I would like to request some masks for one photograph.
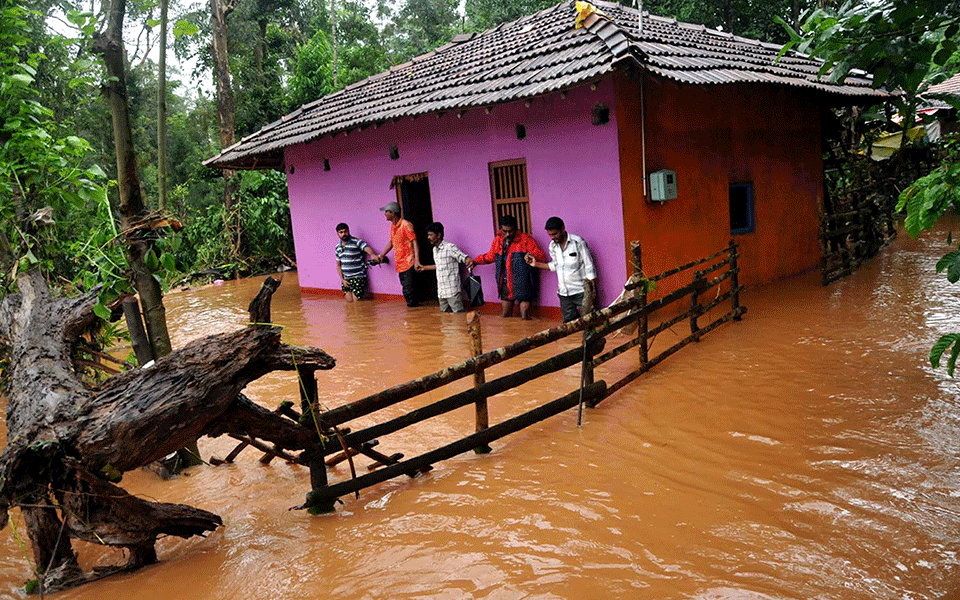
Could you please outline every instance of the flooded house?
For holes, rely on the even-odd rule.
[[[779,58],[780,46],[643,13],[618,4],[565,2],[482,33],[460,34],[442,47],[303,106],[204,162],[210,166],[235,169],[282,169],[286,174],[302,291],[339,293],[340,281],[334,264],[335,225],[342,221],[379,251],[388,242],[388,225],[378,207],[397,200],[420,234],[423,256],[430,256],[424,232],[430,221],[443,222],[448,239],[473,256],[489,250],[499,215],[510,214],[546,248],[545,220],[555,214],[590,244],[598,265],[600,302],[607,304],[618,295],[630,271],[629,241],[642,240],[645,270],[656,273],[716,251],[733,239],[740,245],[742,284],[757,285],[813,268],[819,260],[818,207],[823,200],[822,115],[829,107],[880,102],[887,93],[872,88],[868,74],[855,72],[840,84],[819,76],[820,62],[792,51]],[[376,295],[400,295],[400,284],[392,267],[371,269],[371,290]],[[558,312],[554,277],[540,277],[540,304]],[[481,268],[487,301],[497,298],[492,269]]]

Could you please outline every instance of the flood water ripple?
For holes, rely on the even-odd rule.
[[[824,289],[815,272],[746,292],[741,301],[750,308],[743,322],[724,326],[669,359],[586,414],[579,429],[574,409],[493,444],[493,454],[457,456],[417,479],[394,479],[345,498],[335,514],[316,517],[287,509],[302,502],[310,481],[306,469],[276,461],[265,467],[249,449],[233,465],[196,467],[186,476],[163,483],[144,471],[125,474],[124,487],[145,497],[194,505],[221,514],[225,526],[204,540],[162,539],[159,565],[63,593],[62,598],[215,599],[251,598],[582,599],[600,598],[781,599],[936,599],[960,596],[960,385],[925,361],[931,345],[943,332],[960,329],[960,297],[933,270],[945,237],[939,232],[914,241],[904,236],[853,275]],[[385,301],[348,305],[333,297],[300,296],[295,274],[287,274],[272,307],[287,343],[319,346],[338,359],[335,370],[318,373],[322,404],[330,408],[463,360],[471,354],[464,317]],[[259,278],[170,294],[165,300],[176,347],[201,336],[243,326]],[[414,455],[472,432],[474,414],[470,407],[380,439],[380,451]],[[578,367],[490,399],[491,422],[497,422],[578,387]],[[0,537],[0,597],[16,598],[31,565],[9,527]],[[501,346],[554,324],[549,320],[522,321],[482,315],[485,348]],[[291,373],[274,373],[251,385],[247,395],[267,407],[298,396]],[[488,379],[530,364],[576,344],[566,340],[490,369]],[[124,560],[117,550],[82,546],[80,559],[87,566]],[[596,374],[610,383],[627,371],[637,355],[629,352]],[[225,456],[235,444],[225,438],[200,441],[203,455]],[[471,385],[463,380],[408,403],[417,407]],[[403,412],[402,406],[350,423],[354,429]],[[657,341],[663,348],[679,339],[683,323]],[[330,472],[333,480],[350,477],[345,462]]]

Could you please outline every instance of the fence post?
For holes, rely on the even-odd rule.
[[[334,500],[317,502],[316,494],[326,488],[328,484],[326,467],[320,447],[311,450],[306,457],[310,475],[311,491],[307,494],[306,503],[309,514],[316,514],[335,511]],[[317,419],[319,412],[317,383],[315,376],[315,369],[297,365],[296,370],[298,379],[301,404],[301,424],[306,427],[319,432],[320,425]]]
[[[583,342],[584,346],[583,365],[583,385],[590,385],[594,383],[594,368],[592,363],[593,355],[589,349],[593,338],[593,330],[589,328],[583,331]],[[594,312],[595,294],[595,289],[589,284],[585,284],[584,297],[582,305],[582,314],[586,315]]]
[[[739,310],[740,307],[738,287],[739,289],[738,264],[738,252],[737,245],[733,239],[731,239],[729,245],[730,258],[731,288],[731,308],[734,321],[741,321],[742,317]]]
[[[646,310],[647,298],[647,287],[644,285],[639,288],[639,297],[641,306],[638,319],[638,327],[639,367],[641,371],[646,370],[648,363],[648,314]],[[631,249],[633,257],[633,274],[638,277],[643,277],[641,244],[638,240],[631,242]]]
[[[696,271],[694,275],[693,285],[693,289],[691,293],[690,314],[690,332],[695,342],[699,342],[700,337],[699,328],[697,321],[700,313],[699,294],[705,277],[701,271]]]
[[[471,344],[471,352],[474,357],[481,355],[483,353],[482,344],[482,338],[479,312],[473,311],[467,315],[468,328]],[[489,427],[489,421],[487,399],[485,396],[476,400],[476,432],[484,430]],[[474,387],[475,389],[485,383],[485,374],[484,369],[480,368],[475,371],[474,376]],[[491,452],[492,448],[488,444],[484,444],[473,449],[476,454],[483,454]]]

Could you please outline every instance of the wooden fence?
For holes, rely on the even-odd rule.
[[[820,211],[821,275],[822,284],[827,285],[853,272],[866,260],[874,256],[896,236],[894,217],[896,196],[879,194],[872,187],[859,190],[847,190],[843,211],[836,212]]]
[[[322,441],[317,450],[306,452],[294,460],[310,467],[312,489],[304,506],[314,513],[332,511],[338,498],[403,474],[412,477],[431,469],[434,463],[471,451],[481,453],[490,452],[489,443],[576,406],[594,406],[688,344],[696,341],[725,322],[740,319],[747,309],[739,305],[737,246],[732,240],[728,247],[712,255],[649,278],[643,277],[640,244],[633,242],[634,272],[625,288],[627,298],[603,309],[592,311],[577,320],[548,329],[495,350],[483,352],[479,316],[474,313],[469,326],[474,356],[460,363],[324,412],[320,410],[313,371],[300,372],[302,416],[286,404],[277,409],[316,431]],[[476,411],[476,430],[462,438],[406,460],[402,454],[387,455],[375,450],[377,438],[472,404]],[[537,378],[581,364],[581,387],[523,413],[491,426],[486,405],[490,398]],[[343,424],[398,404],[469,376],[473,378],[473,387],[353,432]],[[485,369],[551,343],[581,333],[581,345],[487,382]],[[638,366],[608,387],[604,380],[595,381],[598,368],[632,348],[638,348]],[[657,335],[685,321],[689,327],[689,335],[651,357],[652,343]],[[686,276],[692,271],[692,281],[648,303],[648,291],[659,281]],[[350,459],[351,479],[329,483],[326,467]],[[682,312],[651,327],[651,315],[686,298]],[[636,327],[636,335],[604,353],[608,335],[618,330]],[[359,476],[351,458],[359,453],[377,461]],[[266,461],[273,457],[294,458],[258,443]],[[729,300],[729,309],[719,316],[710,311]],[[716,287],[717,291],[711,299],[708,292]],[[700,322],[713,317],[708,324]]]

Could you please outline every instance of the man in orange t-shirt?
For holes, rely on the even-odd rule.
[[[420,266],[418,247],[415,233],[412,223],[400,217],[401,209],[397,202],[391,202],[380,208],[385,214],[386,219],[391,223],[390,240],[383,252],[378,255],[378,259],[382,261],[387,253],[393,248],[395,269],[398,273],[403,295],[408,307],[415,307],[419,305],[414,285],[414,276],[416,268]]]

